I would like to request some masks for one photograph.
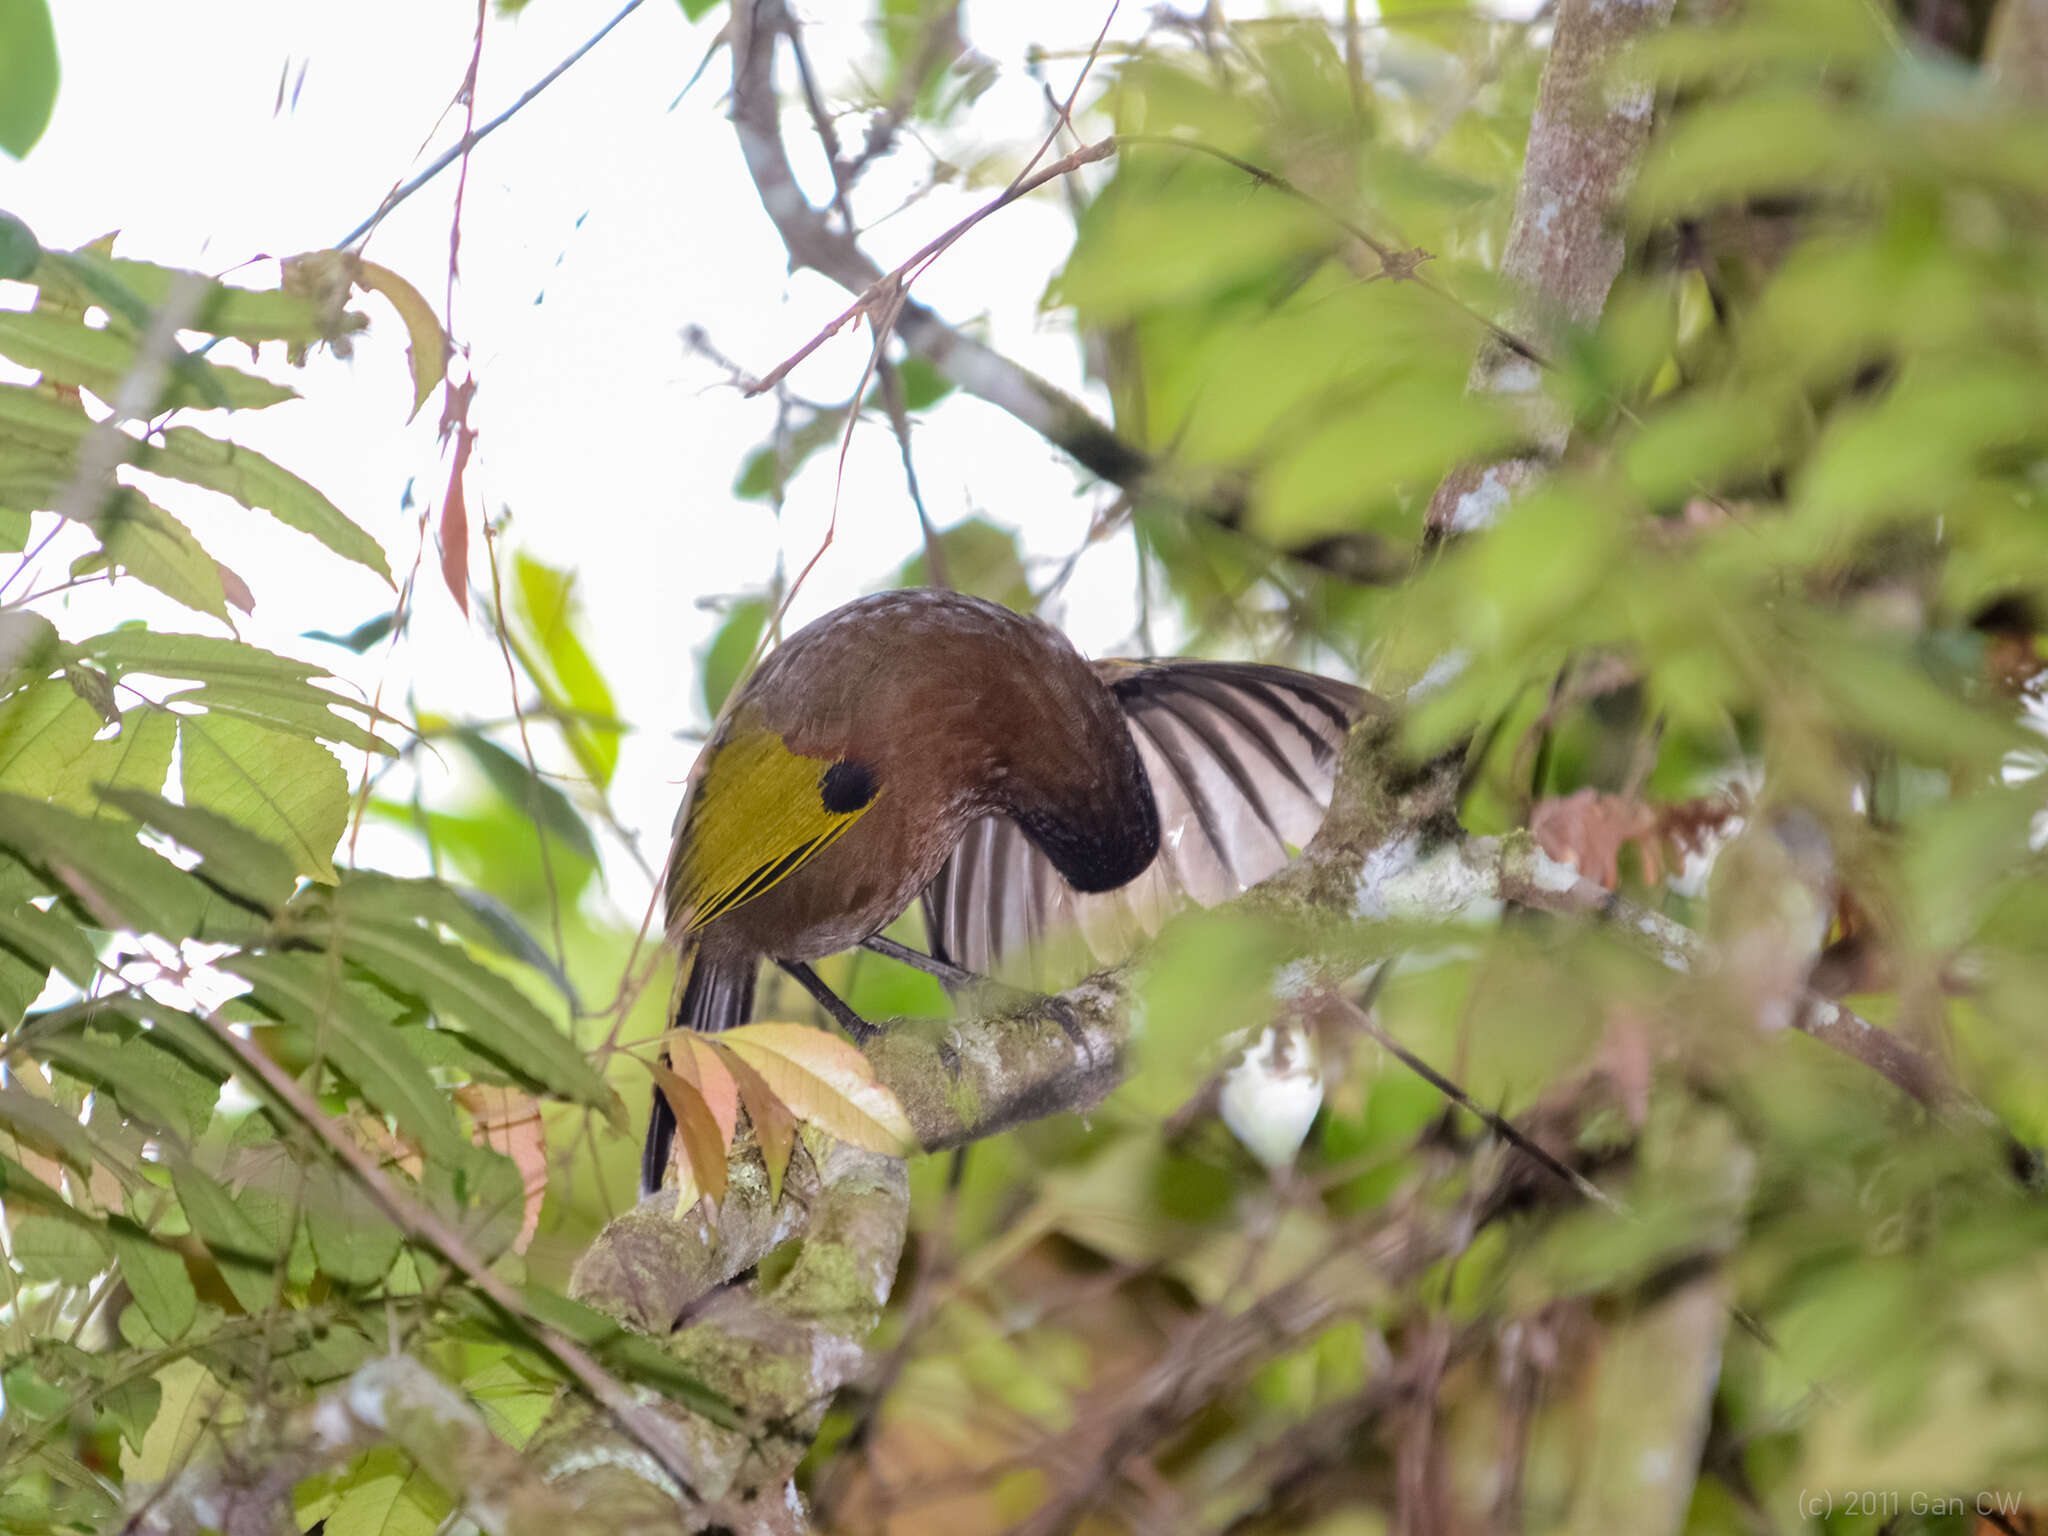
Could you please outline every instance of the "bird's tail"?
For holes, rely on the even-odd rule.
[[[744,1024],[751,1017],[759,963],[755,956],[722,957],[699,952],[686,956],[683,962],[688,968],[674,1013],[674,1027],[714,1033]],[[674,1114],[664,1094],[656,1088],[643,1151],[640,1189],[643,1196],[659,1189],[666,1173],[676,1126]]]

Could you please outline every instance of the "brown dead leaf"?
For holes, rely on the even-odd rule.
[[[472,1115],[472,1140],[510,1158],[521,1172],[524,1198],[521,1226],[511,1251],[523,1254],[536,1232],[549,1181],[549,1167],[545,1129],[538,1100],[518,1089],[471,1083],[457,1089],[454,1097]]]
[[[1612,891],[1619,885],[1619,857],[1622,846],[1631,841],[1647,840],[1657,827],[1655,813],[1644,803],[1593,789],[1583,789],[1566,796],[1546,798],[1533,807],[1529,828],[1546,854],[1577,869],[1580,874]],[[1661,876],[1661,867],[1649,842],[1640,841],[1645,878],[1653,883]]]
[[[1660,807],[1640,800],[1589,788],[1539,801],[1530,816],[1530,830],[1546,854],[1577,869],[1584,876],[1613,891],[1619,885],[1619,855],[1626,844],[1635,843],[1645,884],[1656,885],[1668,868],[1680,865],[1741,813],[1741,803],[1732,796],[1714,796]]]

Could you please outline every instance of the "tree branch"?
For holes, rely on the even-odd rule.
[[[523,1455],[498,1438],[462,1394],[406,1355],[376,1358],[281,1420],[261,1419],[239,1438],[233,1453],[190,1468],[159,1490],[124,1528],[125,1536],[165,1536],[207,1530],[230,1536],[273,1536],[279,1529],[293,1529],[293,1488],[306,1477],[341,1466],[361,1452],[389,1442],[402,1449],[445,1490],[486,1536],[597,1536],[606,1526],[545,1482]]]
[[[1597,321],[1626,251],[1615,217],[1651,128],[1653,99],[1649,86],[1632,82],[1617,89],[1609,79],[1616,61],[1632,40],[1669,20],[1674,0],[1562,0],[1541,83],[1501,274],[1523,295],[1505,328],[1555,354],[1560,332]],[[1571,425],[1555,402],[1538,403],[1532,427],[1540,453],[1461,467],[1445,478],[1433,496],[1426,518],[1427,536],[1437,539],[1486,527],[1566,443]],[[1497,338],[1481,346],[1469,383],[1475,391],[1535,395],[1541,381],[1535,365]]]

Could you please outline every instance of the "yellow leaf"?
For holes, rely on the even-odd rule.
[[[870,1063],[850,1042],[821,1030],[793,1024],[761,1023],[721,1032],[717,1044],[745,1061],[796,1117],[852,1145],[903,1157],[917,1148],[912,1129],[894,1095],[874,1080]]]
[[[407,354],[415,389],[414,416],[444,378],[450,348],[446,334],[427,301],[413,285],[386,267],[367,261],[358,261],[353,275],[356,286],[380,294],[395,307],[410,333]]]
[[[521,1227],[512,1244],[512,1252],[523,1254],[535,1233],[548,1186],[549,1168],[545,1130],[538,1102],[522,1090],[472,1083],[456,1089],[455,1098],[472,1116],[472,1139],[510,1158],[521,1172],[524,1198]]]
[[[797,1124],[793,1115],[756,1070],[737,1054],[727,1053],[725,1059],[752,1124],[770,1182],[771,1202],[779,1201],[783,1181],[793,1148]],[[715,1043],[707,1042],[714,1051]]]

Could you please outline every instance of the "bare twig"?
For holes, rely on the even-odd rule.
[[[371,214],[334,243],[336,249],[347,248],[366,238],[393,210],[515,116],[587,54],[644,1],[630,0],[591,36],[520,95],[508,108],[481,126],[468,129],[462,138],[412,179],[389,193]]]

